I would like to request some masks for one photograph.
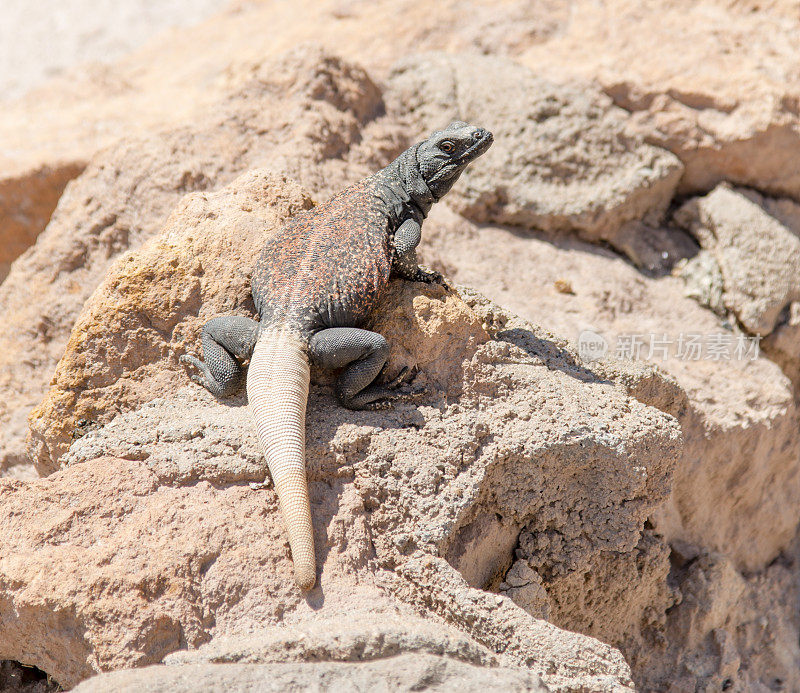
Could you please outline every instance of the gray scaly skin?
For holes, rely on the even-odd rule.
[[[351,409],[378,408],[396,395],[393,389],[409,376],[406,372],[390,384],[377,383],[390,349],[383,335],[364,329],[393,274],[412,281],[445,283],[441,274],[418,266],[415,249],[420,241],[422,224],[432,205],[448,192],[467,166],[490,147],[493,135],[484,129],[456,121],[405,152],[385,168],[292,220],[268,241],[255,265],[251,289],[261,322],[237,315],[211,319],[202,330],[203,361],[188,355],[181,358],[200,372],[191,378],[217,396],[229,396],[243,384],[242,359],[251,358],[246,381],[249,406],[279,500],[290,543],[296,579],[302,589],[312,589],[316,582],[315,554],[304,458],[306,401],[308,396],[310,363],[326,369],[342,369],[334,390],[340,404]]]

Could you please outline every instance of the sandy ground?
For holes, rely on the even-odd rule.
[[[0,0],[0,101],[15,98],[48,79],[77,64],[93,61],[109,62],[144,44],[156,35],[175,27],[190,25],[199,22],[228,4],[228,0],[35,0]]]

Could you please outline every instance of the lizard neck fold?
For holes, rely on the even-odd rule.
[[[393,214],[397,224],[410,217],[421,221],[426,217],[432,206],[437,200],[420,173],[417,157],[417,150],[420,145],[415,145],[404,152],[377,175],[380,183],[378,194],[383,202]]]

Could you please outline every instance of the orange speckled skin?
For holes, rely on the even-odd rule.
[[[411,234],[415,240],[409,248],[407,236],[395,249],[395,233],[405,221],[410,223],[405,228],[418,231],[432,205],[449,190],[469,163],[482,154],[492,143],[491,132],[456,120],[446,130],[433,133],[427,140],[411,147],[383,169],[337,194],[324,203],[292,220],[267,242],[257,261],[252,279],[252,294],[261,318],[261,331],[274,325],[295,332],[307,341],[316,333],[327,328],[357,328],[365,325],[381,298],[399,252],[401,264],[395,266],[403,277],[432,282],[438,273],[420,271],[412,251],[419,238],[417,233]]]
[[[381,194],[382,171],[340,192],[326,202],[294,219],[269,240],[256,263],[252,280],[253,295],[263,326],[272,325],[291,326],[306,338],[317,331],[331,327],[359,327],[366,323],[388,284],[392,266],[391,236],[400,221],[394,209],[388,208]]]

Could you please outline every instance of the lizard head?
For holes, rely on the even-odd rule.
[[[432,133],[428,139],[419,144],[415,152],[420,173],[437,201],[447,193],[468,165],[487,150],[493,142],[493,135],[488,130],[459,121],[454,121],[445,130]]]

